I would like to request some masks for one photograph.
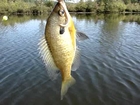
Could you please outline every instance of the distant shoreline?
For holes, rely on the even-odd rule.
[[[70,12],[68,13],[75,14],[140,14],[140,12]],[[45,13],[36,13],[38,14],[30,13],[13,13],[11,14],[12,13],[4,14],[0,14],[0,16],[7,15],[45,15],[50,13],[52,12],[49,12]]]
[[[119,13],[123,14],[121,13],[127,14],[125,13],[134,14],[132,13],[140,14],[140,12],[71,12],[69,13],[82,14],[89,14],[96,13],[96,14],[100,13],[103,14],[101,13],[106,14]]]

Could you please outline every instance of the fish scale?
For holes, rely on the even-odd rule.
[[[65,32],[63,35],[58,35],[58,34],[54,37],[56,38],[49,38],[49,36],[47,40],[50,40],[51,43],[50,50],[53,52],[52,55],[57,67],[60,68],[61,66],[61,68],[68,65],[71,65],[73,61],[74,57],[74,49],[71,43],[72,43],[68,33]],[[50,43],[47,44],[50,45]]]

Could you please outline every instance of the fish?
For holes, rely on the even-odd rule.
[[[76,81],[71,74],[71,71],[74,71],[78,69],[80,64],[80,51],[76,44],[76,36],[80,37],[80,35],[85,39],[88,37],[84,34],[83,33],[77,34],[79,32],[77,32],[73,21],[67,9],[65,2],[62,0],[58,0],[54,8],[47,19],[45,30],[45,34],[41,39],[39,43],[39,47],[41,58],[42,58],[47,69],[48,74],[51,79],[54,80],[56,79],[60,72],[62,78],[61,89],[61,101],[65,95],[70,87],[74,84],[75,84]]]

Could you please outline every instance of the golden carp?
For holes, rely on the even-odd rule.
[[[77,69],[79,65],[79,52],[76,46],[76,30],[74,24],[70,15],[67,9],[65,2],[61,0],[58,0],[58,1],[53,10],[49,16],[47,20],[45,31],[45,37],[42,38],[39,44],[40,47],[39,47],[42,58],[47,68],[48,73],[51,79],[56,79],[58,72],[56,71],[60,71],[62,77],[61,96],[61,100],[62,100],[67,91],[69,87],[75,83],[75,79],[71,76],[71,70],[73,70],[73,71]]]

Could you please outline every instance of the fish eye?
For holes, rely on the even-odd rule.
[[[65,13],[63,9],[60,9],[58,12],[58,13],[60,16],[64,16],[64,12]]]

